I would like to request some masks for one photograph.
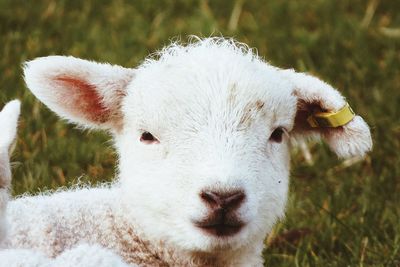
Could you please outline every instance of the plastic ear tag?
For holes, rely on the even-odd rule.
[[[351,108],[347,102],[346,104],[343,108],[336,112],[317,112],[311,115],[307,118],[307,120],[310,126],[314,128],[320,127],[324,128],[325,127],[334,127],[332,128],[339,127],[345,125],[351,121],[355,116],[354,112]]]

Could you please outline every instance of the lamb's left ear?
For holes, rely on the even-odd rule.
[[[24,64],[24,75],[27,86],[35,96],[56,113],[62,117],[81,126],[93,128],[111,129],[115,130],[120,127],[122,115],[120,109],[121,100],[126,93],[126,88],[134,76],[134,69],[125,68],[118,66],[93,62],[72,57],[60,56],[50,56],[48,57],[38,58]]]
[[[292,70],[283,70],[282,73],[292,84],[293,88],[293,94],[298,98],[297,111],[293,133],[295,135],[305,137],[315,135],[320,136],[339,157],[363,156],[372,149],[372,141],[369,128],[365,121],[360,116],[348,114],[349,121],[343,125],[334,127],[327,125],[313,125],[314,127],[310,124],[309,117],[317,112],[330,112],[334,113],[344,109],[346,106],[346,101],[342,95],[335,89],[331,86],[315,77],[302,73],[297,73]]]

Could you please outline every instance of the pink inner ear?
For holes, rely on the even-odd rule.
[[[58,76],[54,81],[62,83],[62,87],[68,88],[68,90],[61,90],[61,97],[64,98],[65,105],[69,112],[73,112],[76,116],[80,117],[84,117],[88,120],[92,122],[99,123],[104,123],[109,119],[111,111],[104,104],[101,97],[97,91],[95,85],[90,84],[83,80],[74,77],[64,76]],[[70,107],[74,107],[73,111]]]

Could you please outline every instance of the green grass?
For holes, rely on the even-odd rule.
[[[275,65],[313,73],[339,88],[348,99],[356,111],[366,119],[372,128],[375,145],[374,150],[364,161],[348,166],[344,165],[323,145],[315,144],[310,147],[316,164],[310,166],[306,164],[301,153],[294,152],[290,200],[286,219],[278,224],[269,240],[270,246],[264,250],[267,266],[400,266],[400,36],[400,1],[329,0],[299,1],[294,0],[244,1],[175,1],[171,0],[157,1],[44,1],[0,0],[0,105],[14,98],[22,99],[23,109],[16,152],[13,157],[13,193],[33,192],[71,185],[79,180],[95,182],[108,181],[114,174],[115,156],[108,137],[101,133],[79,131],[61,121],[36,100],[25,88],[21,73],[21,62],[40,56],[55,54],[71,55],[128,66],[136,66],[145,56],[168,43],[171,37],[181,36],[184,40],[189,33],[202,36],[217,35],[232,36],[258,49],[259,53]]]

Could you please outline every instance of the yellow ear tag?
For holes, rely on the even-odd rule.
[[[321,127],[323,128],[328,127],[334,127],[332,128],[339,127],[345,125],[351,121],[355,116],[354,112],[351,108],[347,102],[346,105],[338,111],[336,112],[317,112],[311,115],[307,118],[307,120],[310,126],[314,128]]]

